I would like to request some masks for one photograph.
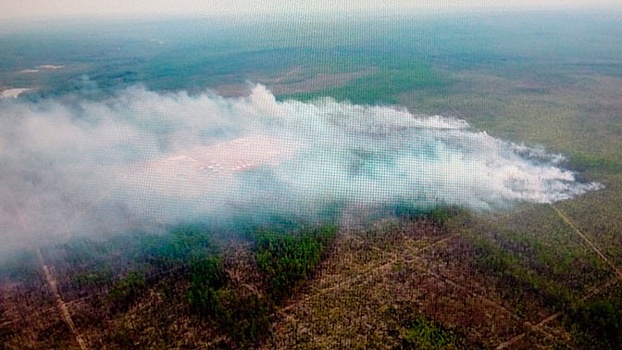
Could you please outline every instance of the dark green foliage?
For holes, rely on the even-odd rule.
[[[591,349],[619,349],[622,342],[622,300],[607,299],[600,299],[584,304],[580,305],[570,312],[564,321],[565,325],[570,328],[574,339],[582,348]]]
[[[277,302],[290,295],[295,288],[303,281],[311,276],[319,264],[325,249],[335,236],[337,231],[335,227],[329,226],[328,227],[310,228],[304,229],[296,233],[280,233],[272,231],[262,231],[256,234],[256,260],[258,268],[265,278],[268,284],[268,294],[273,301]]]
[[[403,331],[401,334],[401,342],[397,349],[419,349],[423,350],[448,349],[480,349],[484,348],[482,344],[470,344],[464,335],[446,327],[439,323],[429,319],[409,306],[399,309],[390,308],[391,317],[397,317]]]
[[[420,316],[411,322],[408,333],[404,339],[402,339],[402,349],[440,349],[469,349],[468,345],[463,339],[456,336],[452,331],[448,330],[443,327],[425,319],[424,317]]]
[[[311,276],[319,264],[324,251],[335,236],[337,230],[333,227],[303,229],[294,233],[269,231],[261,231],[254,236],[256,260],[258,268],[265,278],[267,286],[267,297],[253,293],[245,294],[231,288],[222,258],[214,255],[206,255],[192,258],[188,264],[189,280],[188,302],[191,312],[212,323],[224,332],[241,347],[252,346],[261,336],[265,335],[270,326],[275,305],[286,296],[305,279]]]
[[[205,229],[198,225],[185,225],[173,229],[170,233],[161,236],[149,235],[144,235],[141,240],[142,241],[140,247],[142,251],[140,253],[143,259],[157,265],[169,266],[170,267],[184,262],[191,258],[203,256],[207,253],[216,251],[211,238],[211,233]]]
[[[114,302],[113,308],[123,310],[127,310],[136,299],[143,294],[147,286],[145,279],[142,275],[132,270],[125,278],[120,280],[113,284],[109,291],[109,298]]]
[[[8,256],[0,262],[0,278],[7,278],[12,280],[27,281],[35,280],[40,271],[40,264],[34,251],[25,250],[21,250]]]
[[[103,264],[102,266],[87,272],[79,274],[71,275],[69,277],[73,288],[79,289],[91,287],[103,287],[107,285],[113,278],[113,272],[107,265]]]
[[[386,214],[406,219],[411,219],[419,217],[425,213],[425,209],[416,206],[410,203],[401,202],[394,205],[390,208],[390,212]]]
[[[189,263],[190,277],[190,281],[192,285],[201,285],[208,286],[215,289],[221,289],[227,284],[228,279],[222,260],[219,256],[205,256],[203,257],[197,257],[192,259]]]
[[[321,228],[308,228],[295,233],[268,231],[261,231],[254,236],[255,244],[255,254],[258,268],[267,282],[267,297],[256,293],[243,293],[232,288],[222,258],[209,253],[209,249],[203,251],[203,255],[192,253],[188,264],[188,272],[189,288],[187,298],[191,312],[219,328],[241,347],[252,346],[261,336],[265,335],[270,326],[275,305],[303,280],[309,277],[319,264],[323,252],[336,233],[336,229],[331,226]],[[183,233],[184,241],[191,241],[206,248],[210,245],[200,240],[196,242],[192,231]],[[182,243],[175,246],[184,246]]]
[[[123,325],[115,329],[114,329],[108,337],[111,343],[116,345],[124,349],[128,349],[135,348],[134,342],[131,336],[132,334],[132,330],[128,329],[129,328]]]
[[[576,297],[568,289],[556,281],[547,279],[537,273],[518,258],[515,253],[504,250],[491,242],[483,238],[475,241],[475,246],[476,250],[475,259],[476,266],[486,272],[497,276],[501,285],[513,287],[503,289],[507,296],[513,298],[522,298],[525,291],[529,291],[529,294],[536,294],[543,304],[555,311],[564,309],[576,301]]]
[[[226,308],[226,317],[221,326],[233,340],[235,340],[243,349],[254,343],[259,339],[266,334],[271,324],[274,307],[270,302],[263,297],[252,295],[241,298],[235,293],[222,294]]]
[[[72,282],[77,286],[90,285],[100,286],[106,284],[106,279],[118,273],[123,274],[130,270],[141,271],[145,277],[185,266],[191,258],[215,253],[218,249],[212,238],[212,232],[200,225],[183,225],[173,228],[170,232],[163,234],[154,234],[142,232],[137,232],[115,236],[105,240],[97,240],[85,237],[75,237],[62,244],[47,248],[44,252],[45,259],[55,265],[56,269],[64,268],[71,277]],[[35,254],[28,255],[24,251],[21,266],[36,266],[37,262]],[[27,265],[26,260],[30,261]]]
[[[622,164],[613,159],[600,157],[589,155],[585,153],[578,152],[571,157],[569,161],[571,167],[579,171],[598,170],[613,173],[619,173],[622,169]]]
[[[221,258],[215,255],[191,260],[189,268],[190,274],[190,286],[188,294],[188,301],[192,312],[209,321],[229,335],[239,346],[245,347],[255,342],[260,336],[266,332],[270,324],[270,319],[273,309],[272,305],[266,299],[256,295],[242,297],[239,292],[227,288],[228,278]]]
[[[424,61],[419,61],[410,57],[395,57],[389,59],[382,57],[376,57],[368,58],[366,63],[371,67],[377,68],[377,71],[372,74],[353,80],[344,86],[326,89],[321,91],[307,92],[282,96],[280,98],[311,99],[330,96],[338,100],[347,100],[357,104],[372,104],[383,103],[398,104],[400,95],[407,92],[425,89],[441,93],[449,84],[448,79]]]
[[[227,276],[221,258],[214,256],[208,256],[210,257],[196,258],[191,261],[189,267],[189,271],[190,288],[188,294],[188,300],[192,311],[206,318],[213,318],[217,321],[226,321],[228,317],[222,305],[221,300],[222,289],[227,282]]]
[[[423,218],[430,219],[441,225],[446,224],[448,220],[466,212],[465,210],[455,206],[446,205],[439,203],[431,207],[423,206],[407,202],[399,202],[378,212],[377,217],[373,215],[372,219],[380,219],[387,216],[394,216],[402,219],[411,220],[417,220]]]
[[[444,225],[451,218],[457,215],[459,209],[455,207],[443,206],[436,206],[425,216],[427,216],[439,224]]]

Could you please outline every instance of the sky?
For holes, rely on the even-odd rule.
[[[321,12],[338,13],[392,11],[453,11],[491,9],[524,9],[601,7],[619,6],[619,0],[468,0],[447,1],[429,0],[412,1],[408,0],[386,0],[381,2],[374,0],[354,0],[346,1],[324,0],[181,0],[174,1],[166,0],[147,0],[143,1],[127,0],[1,0],[0,4],[0,19],[16,19],[50,17],[115,16],[128,16],[132,17],[170,15],[233,15],[237,14],[248,15],[272,13],[281,14],[289,14]]]

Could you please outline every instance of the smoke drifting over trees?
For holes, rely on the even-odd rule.
[[[485,210],[521,201],[547,203],[566,199],[600,187],[594,183],[579,183],[572,172],[559,167],[563,157],[540,150],[503,141],[471,129],[465,121],[449,117],[413,115],[406,110],[383,106],[360,106],[325,98],[311,102],[279,101],[262,85],[255,85],[248,97],[224,98],[209,92],[193,95],[185,93],[156,93],[139,86],[121,91],[111,97],[94,99],[76,96],[32,102],[21,99],[0,100],[3,122],[0,132],[1,196],[0,218],[3,240],[8,248],[17,243],[42,242],[49,238],[77,234],[100,235],[139,229],[150,229],[196,219],[223,222],[237,218],[260,220],[280,215],[318,221],[327,212],[335,213],[352,206],[382,207],[403,204],[424,209],[440,204],[458,205]]]

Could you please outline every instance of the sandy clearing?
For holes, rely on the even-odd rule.
[[[197,146],[171,153],[161,158],[152,160],[145,163],[135,164],[125,171],[123,177],[129,180],[141,183],[148,180],[150,188],[162,191],[169,195],[195,196],[236,183],[233,173],[246,171],[264,165],[275,166],[291,157],[297,147],[286,141],[265,136],[248,136],[205,146]]]
[[[29,88],[10,88],[6,89],[0,93],[0,98],[17,98],[21,93],[32,90]]]

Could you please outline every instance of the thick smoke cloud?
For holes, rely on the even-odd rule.
[[[577,182],[573,173],[559,167],[561,156],[496,139],[483,132],[474,132],[464,120],[435,116],[415,116],[405,110],[388,107],[359,106],[327,99],[308,103],[293,101],[278,102],[264,86],[256,85],[247,97],[225,98],[209,93],[190,95],[184,92],[163,94],[137,87],[97,100],[75,97],[34,103],[16,99],[1,100],[0,159],[0,197],[0,224],[3,242],[41,242],[48,238],[78,234],[102,235],[133,229],[151,229],[197,219],[220,221],[277,216],[316,219],[327,213],[354,207],[378,208],[404,203],[426,209],[438,204],[462,205],[480,211],[521,201],[546,203],[567,199],[598,188],[598,184]]]

